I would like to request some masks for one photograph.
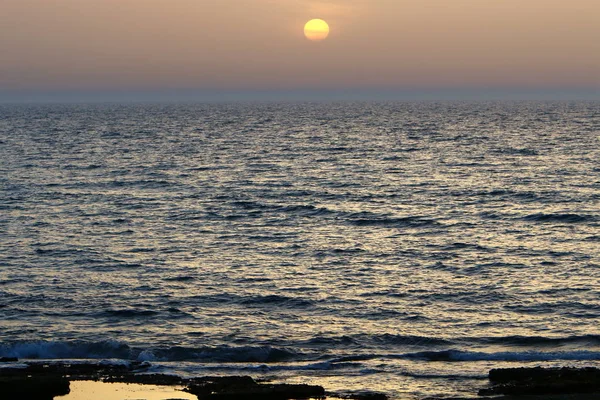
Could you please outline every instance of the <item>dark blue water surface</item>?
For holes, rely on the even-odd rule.
[[[600,365],[600,103],[520,103],[439,103],[28,105],[0,105],[0,356],[60,359],[117,359],[149,361],[155,370],[189,374],[247,374],[321,383],[330,388],[372,388],[403,397],[465,392],[482,383],[488,368],[509,365]]]

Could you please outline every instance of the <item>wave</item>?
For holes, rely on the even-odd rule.
[[[302,347],[327,347],[328,349],[335,348],[354,348],[363,349],[376,347],[377,348],[386,348],[390,346],[422,346],[429,347],[433,346],[450,345],[455,343],[449,339],[439,338],[435,338],[413,335],[385,334],[374,335],[358,334],[356,335],[349,335],[328,337],[324,336],[318,336],[298,343]],[[363,357],[363,355],[359,355],[358,357]],[[354,355],[349,357],[357,357]]]
[[[515,155],[534,156],[539,154],[537,150],[529,148],[520,148],[506,147],[508,148],[503,148],[494,150],[493,152],[500,154]]]
[[[124,359],[132,359],[132,349],[126,344],[115,341],[89,342],[79,341],[68,342],[58,341],[21,341],[23,342],[5,343],[0,344],[0,357],[15,357],[29,359],[103,359],[107,358]]]
[[[102,313],[103,316],[123,318],[132,318],[149,317],[154,316],[159,314],[159,311],[136,309],[109,309]]]
[[[434,220],[420,216],[394,217],[385,217],[377,215],[367,216],[363,216],[364,213],[360,213],[356,214],[352,214],[348,216],[349,223],[355,226],[364,227],[374,226],[389,227],[412,227],[433,226],[440,225],[440,223]]]
[[[520,346],[562,346],[572,344],[582,344],[600,346],[600,335],[589,334],[589,335],[572,336],[564,337],[525,336],[518,336],[520,335],[501,337],[487,337],[478,339],[479,343]]]
[[[499,361],[515,362],[520,361],[600,361],[600,335],[585,335],[560,338],[515,336],[491,338],[436,339],[407,335],[358,335],[354,336],[325,337],[319,336],[294,344],[283,342],[276,346],[269,344],[238,346],[172,346],[136,347],[114,340],[92,342],[84,341],[21,341],[0,343],[0,357],[16,357],[22,359],[118,359],[131,361],[192,362],[211,364],[223,363],[319,363],[315,368],[326,368],[325,363],[331,368],[354,367],[364,361],[393,359],[452,362]],[[486,345],[513,346],[505,351],[470,351],[468,347]],[[389,352],[395,345],[399,349],[406,346],[417,347],[428,350],[405,352]],[[574,344],[584,347],[575,347],[568,351],[564,346],[569,344]],[[449,342],[452,346],[463,347],[447,349]],[[515,350],[515,346],[523,346],[523,350]]]
[[[72,341],[26,341],[0,344],[0,357],[16,357],[22,359],[116,359],[145,361],[236,362],[243,363],[260,362],[267,363],[289,361],[295,359],[306,358],[303,354],[287,349],[268,346],[248,346],[234,347],[226,346],[208,347],[189,347],[177,346],[148,349],[133,347],[121,342],[109,340],[98,342]]]
[[[600,351],[566,351],[546,352],[532,351],[516,352],[512,351],[500,352],[477,352],[454,350],[445,350],[441,351],[429,351],[410,353],[394,356],[394,358],[403,358],[416,359],[430,361],[452,361],[456,362],[477,361],[541,361],[546,361],[567,360],[571,361],[586,360],[592,360],[596,361],[600,360]]]
[[[278,295],[259,295],[245,298],[239,302],[240,304],[247,305],[266,305],[270,304],[284,306],[300,307],[300,308],[312,306],[315,304],[312,300],[295,297],[290,297]]]
[[[317,216],[322,215],[333,214],[336,212],[324,207],[319,207],[309,204],[297,204],[293,205],[287,204],[271,204],[254,201],[244,201],[238,200],[231,202],[231,205],[237,208],[240,208],[246,211],[257,211],[280,212],[291,214],[297,214],[309,216]]]
[[[453,195],[458,196],[473,195],[483,197],[510,198],[514,198],[521,201],[531,202],[534,201],[541,201],[546,199],[555,198],[557,195],[550,193],[539,193],[528,191],[518,191],[507,189],[490,189],[492,190],[477,191],[469,192],[471,191],[463,192],[459,192]]]
[[[561,301],[557,302],[540,302],[536,304],[508,304],[503,307],[507,309],[518,313],[536,315],[552,314],[557,310],[561,310],[562,315],[576,315],[580,318],[588,317],[592,318],[596,318],[600,316],[600,306],[592,303],[586,303],[575,301]]]
[[[372,340],[377,343],[384,345],[394,344],[395,345],[427,346],[442,345],[446,345],[452,343],[449,339],[425,337],[424,336],[408,335],[383,334],[372,337]]]
[[[254,201],[240,201],[238,200],[231,203],[235,208],[242,209],[246,212],[254,211],[259,213],[268,212],[282,213],[307,217],[315,217],[334,218],[337,220],[345,221],[352,225],[362,227],[376,226],[389,227],[420,227],[436,225],[441,225],[437,220],[420,216],[414,216],[396,217],[364,211],[362,212],[351,212],[336,210],[309,204],[270,204]]]
[[[205,295],[197,295],[187,298],[195,304],[197,303],[205,305],[229,303],[242,305],[248,307],[279,307],[302,308],[312,307],[316,305],[316,302],[308,298],[293,296],[286,296],[273,294],[261,295],[238,295],[231,293],[221,293],[223,294]]]
[[[344,336],[331,337],[317,336],[310,339],[302,343],[306,345],[327,346],[333,347],[346,346],[355,346],[359,344],[354,337],[348,336],[344,335]]]
[[[595,219],[593,216],[580,214],[568,213],[552,213],[548,214],[542,213],[537,213],[522,217],[523,220],[527,221],[545,223],[550,223],[554,222],[559,223],[578,223],[594,221]]]
[[[562,337],[530,336],[521,336],[517,335],[509,336],[487,337],[436,338],[414,335],[406,335],[382,334],[376,335],[358,334],[356,335],[332,336],[317,336],[305,341],[294,343],[294,347],[298,346],[304,348],[327,347],[327,349],[340,349],[344,348],[365,350],[374,348],[381,349],[387,349],[395,347],[401,348],[407,346],[431,349],[454,346],[468,349],[474,346],[501,346],[511,348],[536,348],[563,347],[570,346],[575,349],[583,347],[587,349],[600,347],[600,335],[577,335]],[[363,358],[365,354],[343,356],[346,361],[358,357]]]
[[[187,275],[183,275],[179,276],[173,276],[164,278],[165,281],[174,282],[185,282],[192,281],[196,279],[195,277]]]

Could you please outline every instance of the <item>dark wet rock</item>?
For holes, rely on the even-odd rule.
[[[478,400],[481,398],[473,396],[469,397],[450,397],[447,396],[443,397],[428,397],[421,399],[424,400]],[[508,400],[504,397],[500,397],[495,399],[496,400],[500,400],[500,399],[504,400]],[[526,400],[530,400],[532,399],[528,399]]]
[[[228,400],[253,400],[259,398],[263,400],[281,400],[294,399],[325,398],[325,392],[323,387],[310,385],[296,384],[272,384],[256,383],[251,377],[236,377],[202,378],[195,379],[188,386],[186,391],[195,395],[201,400],[209,399]]]
[[[558,368],[548,368],[537,367],[533,368],[520,368],[492,369],[489,373],[489,380],[496,383],[502,383],[518,381],[531,380],[563,379],[567,378],[572,379],[596,379],[600,378],[600,369],[591,367],[585,368],[572,368],[568,367]]]
[[[129,383],[145,385],[154,385],[167,386],[184,385],[190,381],[174,375],[156,374],[145,374],[141,375],[137,374],[118,374],[102,378],[102,382],[113,383]]]
[[[18,358],[14,357],[0,357],[0,362],[17,362],[18,360]]]
[[[70,391],[69,381],[81,379],[97,380],[104,376],[123,375],[134,371],[141,365],[134,363],[123,365],[105,365],[97,363],[46,363],[34,362],[16,366],[7,365],[0,369],[0,399],[52,400],[56,396],[67,395]]]
[[[17,399],[40,400],[51,400],[56,396],[62,396],[70,393],[70,387],[69,382],[66,378],[49,376],[47,377],[14,377],[4,378],[0,377],[0,398],[5,399]]]
[[[219,377],[205,377],[186,379],[177,376],[160,374],[141,374],[151,365],[147,363],[133,363],[115,364],[93,363],[28,362],[23,365],[8,366],[0,369],[0,399],[12,399],[51,400],[55,396],[67,394],[69,389],[69,381],[78,380],[94,380],[98,381],[155,385],[177,385],[186,386],[186,391],[196,395],[199,399],[240,400],[250,399],[275,400],[324,398],[325,394],[323,387],[297,384],[277,384],[258,382],[247,376]],[[364,398],[371,400],[378,400],[378,398]]]
[[[0,370],[0,378],[33,376],[34,377],[46,377],[50,376],[57,377],[67,376],[74,380],[82,379],[91,380],[98,380],[106,377],[117,376],[125,376],[140,372],[148,368],[151,364],[134,362],[125,364],[78,363],[49,362],[45,363],[41,362],[27,362],[26,367],[18,366],[11,368],[10,366],[4,367]]]
[[[600,397],[600,368],[545,368],[537,367],[535,368],[522,368],[494,369],[489,372],[489,379],[494,386],[479,390],[479,396],[511,395],[509,396],[536,395],[579,394],[595,393]]]
[[[351,392],[328,392],[327,395],[336,398],[340,399],[359,400],[388,400],[388,396],[384,393],[369,391],[355,391]]]

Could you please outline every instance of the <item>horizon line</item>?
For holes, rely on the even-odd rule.
[[[19,103],[106,103],[135,102],[162,103],[192,102],[207,103],[238,102],[295,102],[299,101],[314,102],[343,101],[436,101],[459,100],[488,101],[493,100],[584,101],[600,101],[600,87],[596,88],[447,88],[437,89],[359,89],[355,88],[341,89],[307,89],[227,90],[175,89],[106,90],[0,90],[0,104]]]

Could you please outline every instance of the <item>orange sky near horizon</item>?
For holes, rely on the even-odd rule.
[[[370,88],[544,88],[600,88],[600,0],[193,0],[0,0],[0,90],[159,89],[177,88],[243,90]],[[332,28],[329,39],[316,43],[305,40],[303,25],[311,18],[324,18]]]

